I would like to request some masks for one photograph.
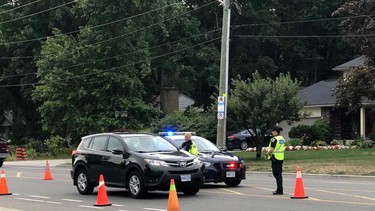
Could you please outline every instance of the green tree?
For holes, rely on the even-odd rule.
[[[43,39],[34,39],[52,35],[52,28],[59,28],[63,32],[73,30],[74,26],[71,21],[70,7],[73,1],[62,1],[64,0],[48,1],[20,0],[16,1],[4,0],[0,3],[2,5],[0,9],[0,29],[1,33],[0,38],[0,44],[1,48],[0,57],[0,83],[3,87],[0,88],[0,111],[13,111],[13,125],[12,129],[13,135],[12,139],[17,143],[22,141],[25,137],[42,137],[45,135],[41,131],[40,116],[36,109],[39,106],[33,102],[31,98],[31,93],[33,89],[31,85],[37,81],[35,76],[36,70],[34,57],[38,57]]]
[[[300,83],[299,81],[291,79],[290,74],[281,74],[276,79],[266,78],[262,78],[258,72],[254,72],[252,79],[242,80],[237,79],[232,81],[233,88],[231,92],[231,97],[229,101],[228,107],[231,111],[231,117],[232,121],[236,122],[238,129],[251,129],[255,131],[257,150],[256,157],[260,159],[262,145],[266,132],[277,124],[282,121],[297,121],[301,116],[300,111],[304,105],[298,98],[298,90]]]
[[[360,54],[367,56],[367,66],[354,68],[344,77],[340,78],[336,91],[337,97],[338,98],[337,103],[341,106],[348,106],[351,111],[357,110],[365,99],[375,100],[375,90],[374,86],[375,80],[375,54],[374,50],[375,46],[374,37],[372,36],[375,32],[375,26],[372,15],[375,13],[375,1],[357,0],[348,0],[332,14],[336,16],[356,16],[361,15],[361,17],[344,19],[341,24],[342,30],[348,35],[354,35],[351,37],[347,38],[347,42]]]

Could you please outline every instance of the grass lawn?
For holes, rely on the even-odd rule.
[[[333,150],[329,150],[285,151],[285,159],[283,165],[284,172],[288,172],[295,173],[299,165],[303,173],[330,174],[355,175],[368,175],[375,176],[375,148],[370,149],[353,149]],[[262,159],[255,159],[256,153],[254,152],[250,152],[242,151],[233,153],[236,155],[243,158],[246,162],[249,171],[254,171],[271,172],[271,162],[263,159],[264,153],[262,151]]]

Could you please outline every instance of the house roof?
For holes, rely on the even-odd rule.
[[[299,92],[299,96],[302,101],[307,103],[306,106],[333,106],[336,102],[336,97],[334,92],[337,84],[337,80],[327,80],[325,81],[321,81],[310,86],[300,90]]]
[[[345,63],[340,65],[333,68],[334,71],[346,71],[353,67],[365,66],[366,64],[367,57],[364,55],[361,56],[355,59],[349,61]]]
[[[337,80],[325,80],[314,84],[308,87],[304,88],[299,91],[299,96],[302,101],[307,103],[306,106],[309,107],[330,107],[335,106],[337,98],[336,99],[335,91],[337,84]],[[361,100],[363,104],[374,105],[375,101],[366,99]]]

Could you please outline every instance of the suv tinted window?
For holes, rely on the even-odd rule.
[[[122,143],[118,139],[114,137],[110,137],[108,142],[107,151],[111,151],[115,148],[122,150],[124,150]]]
[[[156,136],[136,136],[132,137],[123,137],[124,140],[127,145],[131,151],[147,152],[158,151],[177,151],[177,150],[173,145],[168,142],[167,142],[160,137]]]
[[[93,150],[104,151],[105,151],[105,147],[106,141],[108,137],[109,136],[97,136],[99,137],[94,137],[90,144],[89,148]]]

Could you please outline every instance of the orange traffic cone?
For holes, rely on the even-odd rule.
[[[103,175],[100,175],[99,181],[99,185],[97,199],[96,205],[95,203],[94,206],[109,206],[113,205],[108,203],[108,199],[105,185]]]
[[[167,211],[180,211],[180,209],[177,194],[176,188],[175,186],[174,179],[171,179],[170,189],[168,201],[168,206]]]
[[[304,199],[309,197],[307,196],[305,196],[304,189],[300,167],[297,168],[296,180],[295,185],[294,196],[290,197],[293,199]]]
[[[8,190],[7,186],[6,181],[4,170],[3,169],[1,173],[0,184],[0,195],[10,195],[13,193],[9,193]]]
[[[46,160],[46,164],[44,176],[43,180],[53,180],[53,179],[49,165],[48,160]]]

